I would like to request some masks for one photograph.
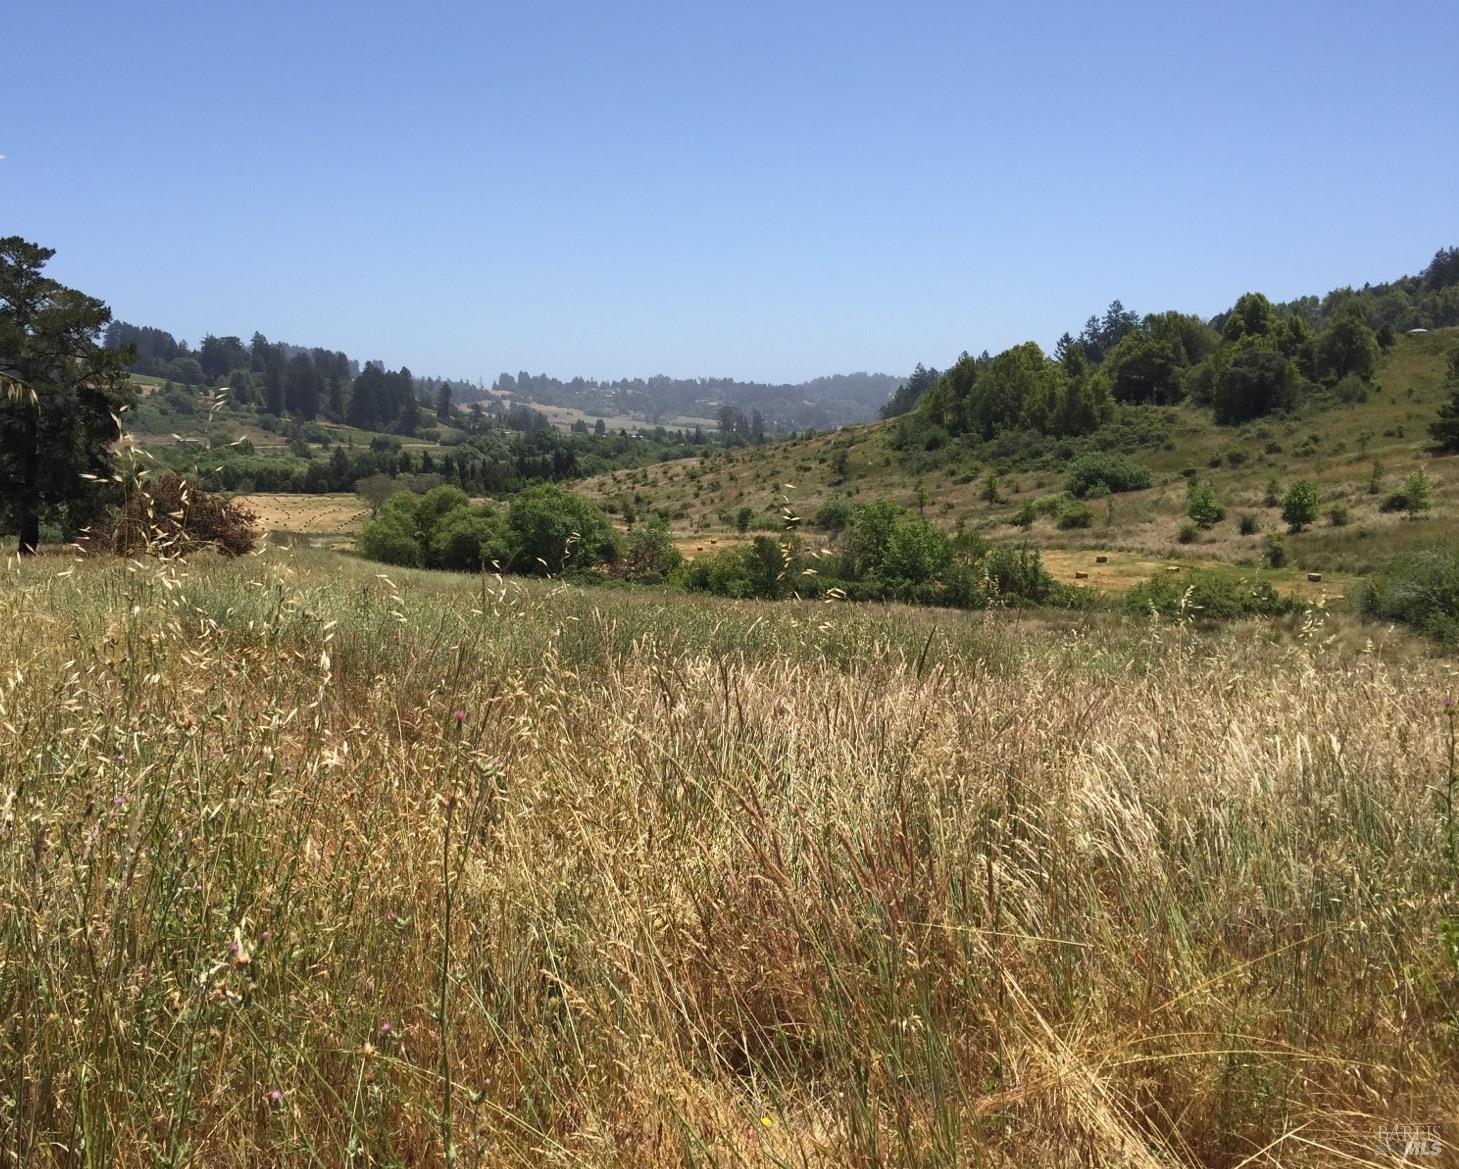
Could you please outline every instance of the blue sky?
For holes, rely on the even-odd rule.
[[[324,345],[429,373],[473,378],[523,368],[566,376],[715,375],[787,381],[857,368],[898,372],[1033,338],[1046,345],[1118,296],[1131,308],[1217,312],[1251,287],[1281,298],[1418,271],[1438,247],[1459,243],[1459,5],[1274,2],[1208,5],[901,2],[562,3],[173,2],[51,0],[8,6],[6,106],[0,129],[0,234],[17,233],[58,249],[54,275],[110,302],[119,317],[197,340],[206,330]]]

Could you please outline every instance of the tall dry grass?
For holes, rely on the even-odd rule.
[[[1279,643],[1246,630],[1214,640],[1169,627],[825,606],[757,605],[402,574],[393,580],[341,558],[275,553],[233,564],[74,564],[57,557],[9,569],[0,591],[0,1123],[0,1165],[294,1165],[1269,1165],[1392,1164],[1374,1148],[1383,1123],[1447,1120],[1458,1104],[1454,887],[1441,797],[1452,768],[1443,662],[1352,651],[1310,623]]]

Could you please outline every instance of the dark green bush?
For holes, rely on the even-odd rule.
[[[812,521],[815,527],[833,533],[843,531],[851,521],[853,506],[848,500],[836,498],[826,501],[816,512]]]
[[[1070,467],[1065,482],[1066,491],[1077,497],[1083,498],[1095,484],[1102,483],[1110,492],[1115,493],[1145,489],[1151,485],[1151,473],[1148,468],[1112,452],[1102,451],[1083,455],[1077,458]]]

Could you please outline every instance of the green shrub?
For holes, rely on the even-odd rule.
[[[1238,524],[1238,530],[1240,535],[1245,536],[1251,536],[1257,534],[1260,529],[1260,524],[1256,517],[1249,514],[1244,514],[1239,517]]]
[[[1187,545],[1194,543],[1198,537],[1199,529],[1197,525],[1193,523],[1186,523],[1181,526],[1177,536],[1178,544]]]
[[[1343,527],[1348,525],[1350,518],[1350,512],[1347,503],[1339,501],[1328,508],[1326,514],[1330,526],[1337,527]]]
[[[1072,501],[1061,509],[1057,521],[1057,527],[1062,530],[1086,529],[1092,527],[1094,518],[1092,510],[1082,502]]]
[[[1300,611],[1302,603],[1277,593],[1268,582],[1251,580],[1227,571],[1193,570],[1187,574],[1159,574],[1128,592],[1124,601],[1125,607],[1134,612],[1156,612],[1163,616],[1190,616],[1202,621],[1220,621],[1255,616],[1275,616]]]
[[[816,512],[812,521],[814,526],[822,530],[835,533],[843,531],[851,521],[853,506],[848,500],[837,498],[826,501]]]
[[[604,514],[594,503],[556,484],[537,485],[521,492],[512,501],[507,520],[513,538],[515,570],[527,573],[561,572],[615,561],[618,553],[617,535]]]
[[[625,579],[642,583],[659,583],[670,578],[682,567],[685,559],[674,543],[671,529],[667,521],[659,516],[636,525],[624,540],[622,554],[615,567],[615,574]]]
[[[1083,455],[1076,459],[1070,467],[1065,482],[1065,488],[1072,495],[1082,498],[1097,484],[1103,484],[1112,494],[1149,488],[1152,481],[1150,469],[1118,454],[1102,451]]]
[[[1288,552],[1285,540],[1280,534],[1273,534],[1267,538],[1263,552],[1263,561],[1269,568],[1282,568],[1288,563]]]
[[[1025,546],[1013,547],[993,548],[984,559],[982,569],[989,588],[997,598],[1007,602],[1038,604],[1050,601],[1057,591],[1058,585],[1043,566],[1038,552]]]
[[[504,568],[511,559],[512,545],[504,518],[487,505],[462,505],[440,516],[432,529],[426,547],[425,563],[428,567],[448,570],[477,571],[483,567]]]
[[[357,543],[358,551],[366,558],[388,564],[407,567],[418,567],[424,564],[424,549],[416,513],[420,498],[408,491],[394,494],[383,504],[377,518],[364,526]]]
[[[907,516],[892,530],[888,539],[880,569],[883,576],[890,580],[910,584],[923,584],[939,574],[947,567],[951,552],[950,543],[947,536],[920,517]]]
[[[1384,571],[1376,574],[1367,583],[1360,597],[1360,611],[1369,618],[1402,622],[1451,649],[1459,648],[1459,547],[1436,546],[1413,549],[1403,554]]]
[[[1218,500],[1212,487],[1206,481],[1194,481],[1189,485],[1187,495],[1187,514],[1200,528],[1208,528],[1221,521],[1226,513],[1224,507]]]

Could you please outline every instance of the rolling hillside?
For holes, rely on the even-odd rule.
[[[1286,573],[1366,573],[1404,546],[1429,539],[1450,523],[1459,499],[1459,457],[1433,458],[1426,451],[1429,424],[1438,408],[1448,355],[1459,347],[1459,328],[1401,337],[1381,362],[1374,393],[1365,401],[1231,427],[1216,426],[1209,411],[1188,407],[1134,407],[1146,436],[1123,452],[1152,471],[1152,487],[1092,502],[1093,526],[1080,530],[1059,530],[1051,514],[1041,514],[1026,532],[1008,522],[1025,506],[1062,493],[1067,459],[1056,450],[1037,458],[999,457],[955,447],[929,453],[894,449],[894,422],[884,422],[601,476],[580,486],[618,516],[666,513],[690,555],[739,538],[740,510],[750,508],[749,531],[784,529],[787,514],[798,518],[807,539],[818,538],[812,521],[819,506],[838,498],[854,503],[885,497],[915,508],[922,486],[924,515],[949,529],[962,523],[997,541],[1027,541],[1041,549],[1058,576],[1089,572],[1088,583],[1116,587],[1160,564],[1217,562],[1257,565],[1267,534],[1285,530],[1276,508],[1267,506],[1268,483],[1310,479],[1318,486],[1324,516],[1310,530],[1287,538],[1291,564]],[[1226,509],[1226,517],[1191,543],[1181,543],[1188,479],[1193,475],[1210,484]],[[1381,501],[1419,466],[1434,480],[1434,506],[1428,518],[1415,521],[1379,510]],[[1346,523],[1335,525],[1328,513],[1335,505],[1346,505]],[[1239,535],[1239,517],[1253,518],[1256,532]],[[989,500],[989,475],[997,476],[997,501]]]

